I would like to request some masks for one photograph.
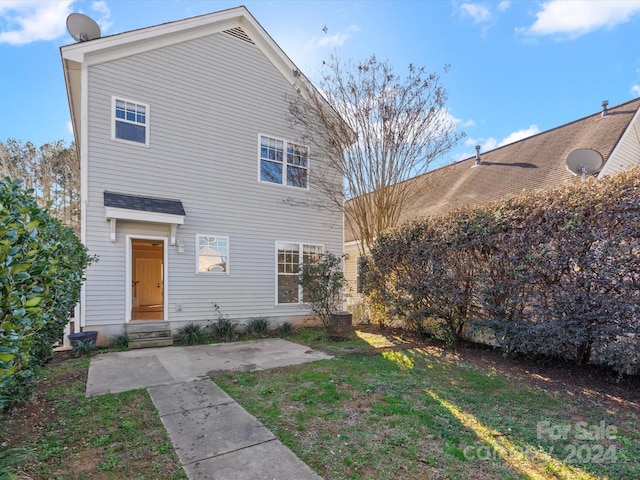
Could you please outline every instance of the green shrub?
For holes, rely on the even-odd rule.
[[[92,352],[95,348],[95,345],[93,341],[77,341],[72,349],[72,353],[74,357],[79,357],[85,355],[90,356]]]
[[[291,323],[285,321],[277,327],[276,331],[280,337],[285,337],[290,336],[293,330],[293,327]]]
[[[202,324],[197,322],[190,322],[183,326],[178,329],[178,338],[179,342],[183,344],[188,345],[203,344],[206,339],[206,335],[205,330]]]
[[[640,348],[634,337],[640,333],[640,169],[636,167],[623,173],[600,180],[592,179],[539,192],[530,192],[472,208],[464,208],[443,216],[419,221],[380,234],[373,243],[364,274],[372,314],[401,318],[408,327],[424,333],[432,322],[442,322],[444,338],[455,345],[469,319],[491,329],[486,338],[494,338],[505,351],[568,358],[583,366],[591,363],[593,353],[599,362],[621,372],[637,371]]]
[[[315,258],[303,264],[299,279],[300,284],[303,290],[303,302],[318,316],[326,330],[330,325],[331,315],[342,307],[346,282],[342,269],[342,261],[344,256],[339,257],[331,253],[324,253]]]
[[[256,317],[249,321],[246,327],[246,332],[251,335],[255,335],[261,337],[263,337],[267,335],[269,331],[269,320],[264,317]]]
[[[237,325],[227,318],[223,317],[216,322],[212,325],[212,331],[214,337],[225,341],[231,341],[235,338]]]
[[[123,334],[117,336],[112,339],[112,343],[111,346],[116,349],[124,349],[128,348],[129,338],[128,334],[127,333],[123,333]]]
[[[88,255],[86,249],[72,231],[40,209],[30,192],[22,189],[20,182],[5,179],[0,182],[0,306],[2,313],[0,320],[0,408],[27,397],[34,386],[34,377],[40,366],[51,358],[53,344],[61,338],[71,310],[77,303],[85,269],[95,259]]]

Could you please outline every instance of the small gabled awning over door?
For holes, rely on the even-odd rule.
[[[170,241],[170,245],[175,245],[175,240],[177,227],[184,223],[185,212],[181,200],[154,197],[142,196],[104,191],[105,216],[110,223],[110,231],[111,241],[116,241],[116,224],[117,220],[124,220],[165,224],[169,225],[171,230]]]

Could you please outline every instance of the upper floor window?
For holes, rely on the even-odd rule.
[[[197,247],[197,269],[198,273],[228,273],[229,245],[229,241],[228,237],[196,235]]]
[[[266,136],[260,136],[260,181],[281,184],[302,188],[307,188],[308,180],[308,157],[309,151],[308,147]]]
[[[141,144],[148,145],[148,115],[149,109],[148,105],[137,103],[131,101],[113,97],[113,127],[112,134],[113,138]]]

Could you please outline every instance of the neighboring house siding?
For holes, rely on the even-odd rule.
[[[637,113],[635,118],[623,135],[620,141],[612,153],[610,158],[600,173],[599,178],[621,172],[630,166],[640,164],[640,117]]]
[[[347,307],[362,300],[361,299],[361,295],[357,291],[357,263],[360,255],[356,242],[348,242],[345,246],[345,250],[346,258],[344,264],[344,272],[348,287],[347,296]]]
[[[88,201],[86,208],[86,243],[91,253],[98,253],[101,259],[86,272],[86,325],[123,324],[125,317],[125,235],[169,236],[168,226],[118,221],[116,242],[111,242],[103,204],[103,191],[180,199],[186,212],[184,225],[178,228],[177,239],[184,242],[184,253],[168,245],[169,263],[168,317],[172,322],[215,318],[213,304],[219,304],[222,313],[233,318],[248,318],[261,315],[284,318],[308,313],[303,307],[294,305],[275,306],[275,241],[323,244],[326,251],[342,254],[342,219],[340,215],[313,207],[287,204],[283,200],[310,204],[319,200],[311,182],[309,190],[258,182],[258,151],[259,133],[295,141],[288,122],[285,95],[295,93],[291,86],[255,46],[223,33],[109,62],[89,68]],[[113,95],[148,105],[149,147],[111,141],[112,101]],[[230,275],[195,274],[195,234],[229,237]],[[310,155],[311,171],[322,167],[319,152],[311,150]]]

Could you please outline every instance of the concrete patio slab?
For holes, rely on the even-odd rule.
[[[86,390],[86,396],[92,396],[107,393],[116,393],[134,389],[192,381],[222,372],[246,370],[255,370],[300,364],[306,362],[333,358],[329,355],[282,339],[264,339],[254,341],[184,347],[168,347],[141,349],[97,355],[91,359]]]
[[[97,395],[109,392],[115,393],[134,389],[147,388],[179,458],[189,479],[244,480],[276,479],[281,480],[322,480],[312,470],[274,436],[268,429],[210,380],[207,376],[228,371],[262,369],[299,364],[312,361],[332,358],[331,356],[282,339],[267,339],[254,341],[201,346],[153,348],[98,355],[91,359],[86,392],[87,396]]]

